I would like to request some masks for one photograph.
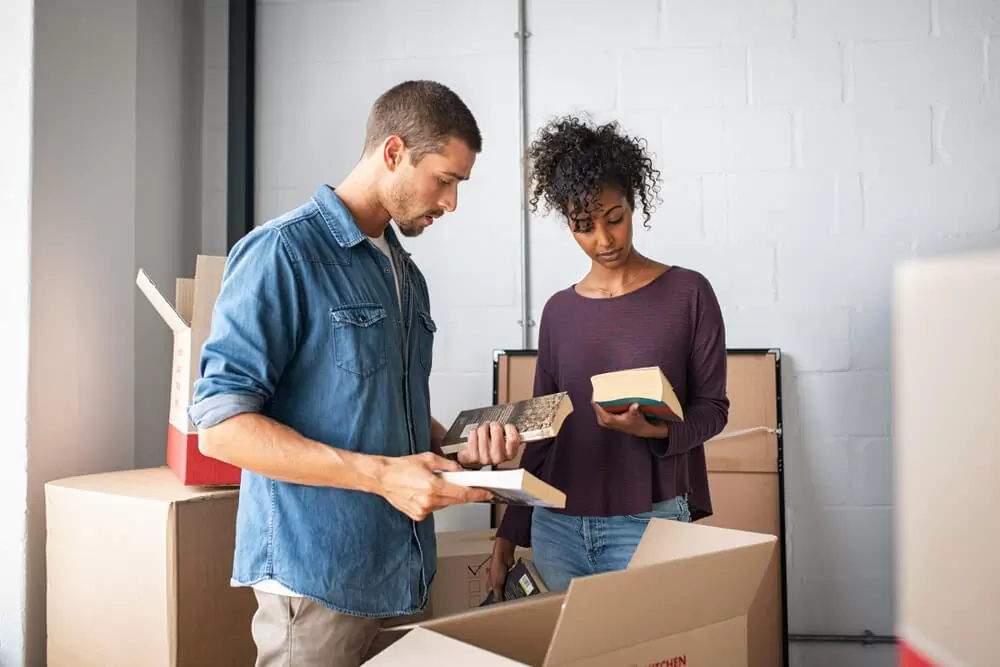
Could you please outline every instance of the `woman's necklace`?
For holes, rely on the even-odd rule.
[[[608,290],[601,287],[595,286],[593,289],[606,295],[606,298],[612,298],[625,293],[626,289],[644,275],[645,268],[648,268],[649,264],[648,260],[644,260],[644,264],[637,270],[633,278],[624,282],[617,291]]]

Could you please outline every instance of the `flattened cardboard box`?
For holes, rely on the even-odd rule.
[[[687,667],[744,667],[747,662],[747,613],[776,547],[776,536],[656,519],[652,520],[626,570],[574,579],[565,593],[555,592],[395,628],[398,639],[366,664],[375,667],[391,667],[415,664],[544,667],[626,667],[649,664],[680,665]]]
[[[176,303],[172,306],[141,268],[136,279],[136,284],[174,333],[169,414],[167,430],[167,464],[183,483],[190,485],[232,485],[240,483],[241,472],[239,468],[202,454],[198,448],[198,431],[188,418],[187,411],[193,395],[194,385],[200,375],[200,353],[210,331],[212,312],[220,290],[226,257],[198,255],[196,263],[196,270],[194,279],[178,278],[176,286]]]
[[[235,538],[235,522],[238,494],[236,489],[194,488],[184,486],[168,468],[158,468],[83,476],[51,482],[45,485],[47,537],[47,654],[49,667],[191,667],[209,665],[217,667],[253,665],[256,654],[249,629],[256,604],[252,590],[230,586]]]
[[[1000,251],[904,262],[896,271],[894,286],[894,391],[898,624],[900,651],[898,662],[902,667],[950,667],[1000,665],[1000,525],[994,513],[1000,502],[997,474],[1000,469],[1000,410],[996,409],[1000,393]],[[948,501],[941,503],[927,502],[929,489]],[[984,513],[986,520],[967,522],[961,518]]]

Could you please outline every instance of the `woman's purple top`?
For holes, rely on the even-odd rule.
[[[572,286],[553,295],[545,305],[541,319],[534,389],[534,396],[568,390],[574,409],[555,438],[525,446],[521,464],[524,469],[566,493],[566,509],[554,511],[576,516],[615,516],[649,511],[653,503],[686,493],[693,521],[712,515],[703,442],[720,433],[727,423],[729,406],[726,390],[727,356],[724,325],[718,301],[708,280],[696,271],[674,266],[647,285],[618,297],[597,300],[579,295]],[[601,427],[593,410],[591,376],[599,373],[658,365],[674,388],[684,409],[684,422],[671,422],[668,439],[639,438]],[[509,506],[496,534],[519,545],[530,546],[531,506]]]

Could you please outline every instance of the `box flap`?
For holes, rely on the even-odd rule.
[[[190,324],[176,311],[159,291],[144,270],[139,269],[136,280],[136,284],[162,318],[173,331],[178,333],[187,330]]]
[[[176,283],[175,311],[187,322],[192,322],[194,314],[194,305],[195,283],[194,279],[190,278],[177,278]]]
[[[239,495],[238,487],[207,487],[185,486],[168,467],[120,471],[66,478],[48,482],[45,487],[57,487],[87,491],[99,494],[171,503],[193,501],[227,495]]]
[[[653,519],[649,524],[627,570],[574,579],[571,583],[545,661],[547,667],[561,665],[590,656],[605,653],[745,615],[759,587],[764,572],[774,554],[777,537],[660,519]]]
[[[770,551],[777,538],[772,535],[743,530],[711,526],[700,523],[686,523],[661,519],[653,519],[649,524],[627,567],[632,569],[650,565],[715,553],[741,547],[760,546],[766,551]]]
[[[375,667],[408,667],[419,664],[432,664],[436,667],[468,667],[473,664],[479,667],[528,667],[526,663],[518,662],[423,628],[414,628],[364,665]]]
[[[198,255],[196,262],[193,315],[191,321],[193,327],[198,328],[204,327],[206,331],[210,324],[212,312],[220,291],[222,279],[225,269],[226,257]]]
[[[541,665],[543,660],[563,605],[564,595],[562,591],[543,594],[513,601],[500,603],[427,620],[400,628],[421,627],[528,665]]]

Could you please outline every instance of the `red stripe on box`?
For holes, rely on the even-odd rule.
[[[198,449],[198,433],[185,433],[172,424],[169,425],[167,448],[167,463],[184,485],[197,486],[239,485],[241,477],[241,469],[203,454]]]
[[[936,663],[933,662],[920,655],[915,648],[909,645],[904,641],[899,641],[898,662],[899,667],[937,667]]]

